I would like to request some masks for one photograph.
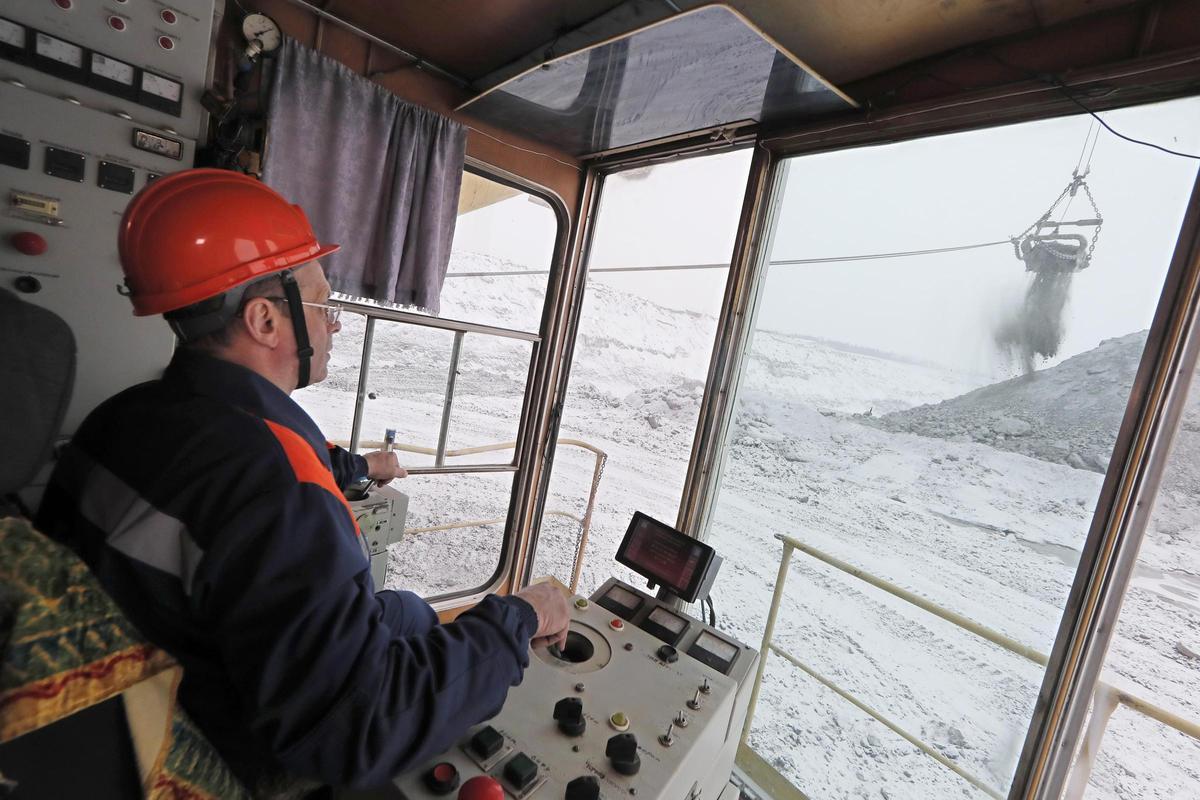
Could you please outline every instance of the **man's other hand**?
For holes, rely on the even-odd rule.
[[[536,647],[565,644],[567,636],[569,620],[569,608],[567,596],[557,587],[549,583],[540,583],[529,586],[515,595],[533,607],[537,615],[538,627],[531,641],[531,646]]]
[[[408,473],[399,463],[395,452],[387,451],[376,451],[365,454],[368,467],[368,477],[374,480],[381,486],[386,484],[394,479],[407,477]]]

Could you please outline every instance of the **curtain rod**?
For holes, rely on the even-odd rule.
[[[473,90],[472,82],[375,35],[350,23],[343,19],[315,5],[307,0],[285,0],[291,4],[300,6],[314,13],[318,16],[405,58],[412,60],[414,67],[434,73],[456,84],[459,88]]]

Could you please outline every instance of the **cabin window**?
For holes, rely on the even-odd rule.
[[[779,773],[809,797],[882,796],[896,798],[1007,796],[1133,382],[1196,173],[1194,163],[1116,139],[1082,115],[801,157],[780,164],[773,217],[719,478],[707,516],[706,538],[726,560],[713,597],[721,626],[748,642],[761,641],[778,574],[786,578],[774,630],[767,666],[747,743],[759,768]],[[1111,679],[1194,721],[1200,718],[1197,680],[1200,623],[1200,493],[1189,482],[1188,416],[1176,453],[1176,491],[1166,490],[1122,619],[1123,635],[1108,657]],[[1143,797],[1119,788],[1132,775],[1158,771],[1161,758],[1179,767],[1162,771],[1160,797],[1194,793],[1197,742],[1121,707],[1114,718],[1092,778],[1096,797]],[[1106,121],[1127,134],[1195,152],[1200,142],[1194,123],[1200,102],[1192,99],[1104,113]],[[781,535],[797,543],[783,572]],[[1050,207],[1049,221],[1078,225],[1034,225]],[[1063,196],[1074,171],[1086,177]]]
[[[748,149],[615,172],[605,176],[588,261],[588,275],[554,461],[532,574],[552,574],[571,586],[578,566],[581,570],[576,591],[587,595],[612,575],[635,582],[640,580],[612,560],[634,512],[639,510],[672,526],[676,522],[714,342],[751,156]]]
[[[401,463],[414,473],[394,485],[410,497],[405,534],[391,549],[386,587],[411,589],[431,598],[467,592],[487,584],[500,568],[517,458],[516,450],[531,367],[541,339],[540,331],[549,277],[559,231],[559,218],[546,198],[470,169],[464,173],[453,245],[437,318],[418,311],[388,309],[343,298],[342,331],[336,336],[328,379],[294,395],[330,439],[362,453],[380,448],[391,430]]]

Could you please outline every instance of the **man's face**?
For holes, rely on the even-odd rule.
[[[313,349],[313,355],[311,359],[309,384],[315,384],[325,379],[328,373],[328,364],[333,343],[333,337],[341,328],[340,321],[333,325],[329,325],[326,309],[305,304],[304,309],[306,323],[310,344]],[[295,274],[302,300],[307,303],[328,304],[331,290],[319,262],[314,261],[297,268]]]

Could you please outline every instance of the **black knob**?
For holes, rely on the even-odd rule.
[[[470,741],[469,747],[480,759],[487,759],[497,754],[504,745],[504,737],[491,726],[487,726],[475,734]]]
[[[583,716],[583,707],[582,700],[576,697],[566,697],[557,702],[554,709],[553,717],[558,723],[559,729],[568,736],[574,737],[582,735],[586,729],[586,721]]]
[[[564,800],[599,800],[599,784],[597,778],[589,775],[576,778],[569,782],[566,788]]]
[[[621,774],[629,776],[636,774],[640,769],[640,758],[637,752],[637,739],[633,733],[623,733],[612,736],[608,741],[606,748],[606,755],[610,760],[615,770]]]
[[[675,647],[665,644],[658,648],[657,653],[660,659],[666,663],[675,663],[678,659],[678,653]]]
[[[26,294],[31,294],[39,292],[42,287],[41,282],[35,277],[28,275],[21,275],[13,281],[14,288],[19,292]]]
[[[424,776],[425,785],[435,794],[440,795],[447,794],[459,787],[459,774],[456,768],[448,762],[441,762],[432,767]]]
[[[536,780],[538,773],[538,768],[536,763],[523,753],[519,753],[508,761],[504,768],[504,776],[518,791],[522,791],[529,787]]]

